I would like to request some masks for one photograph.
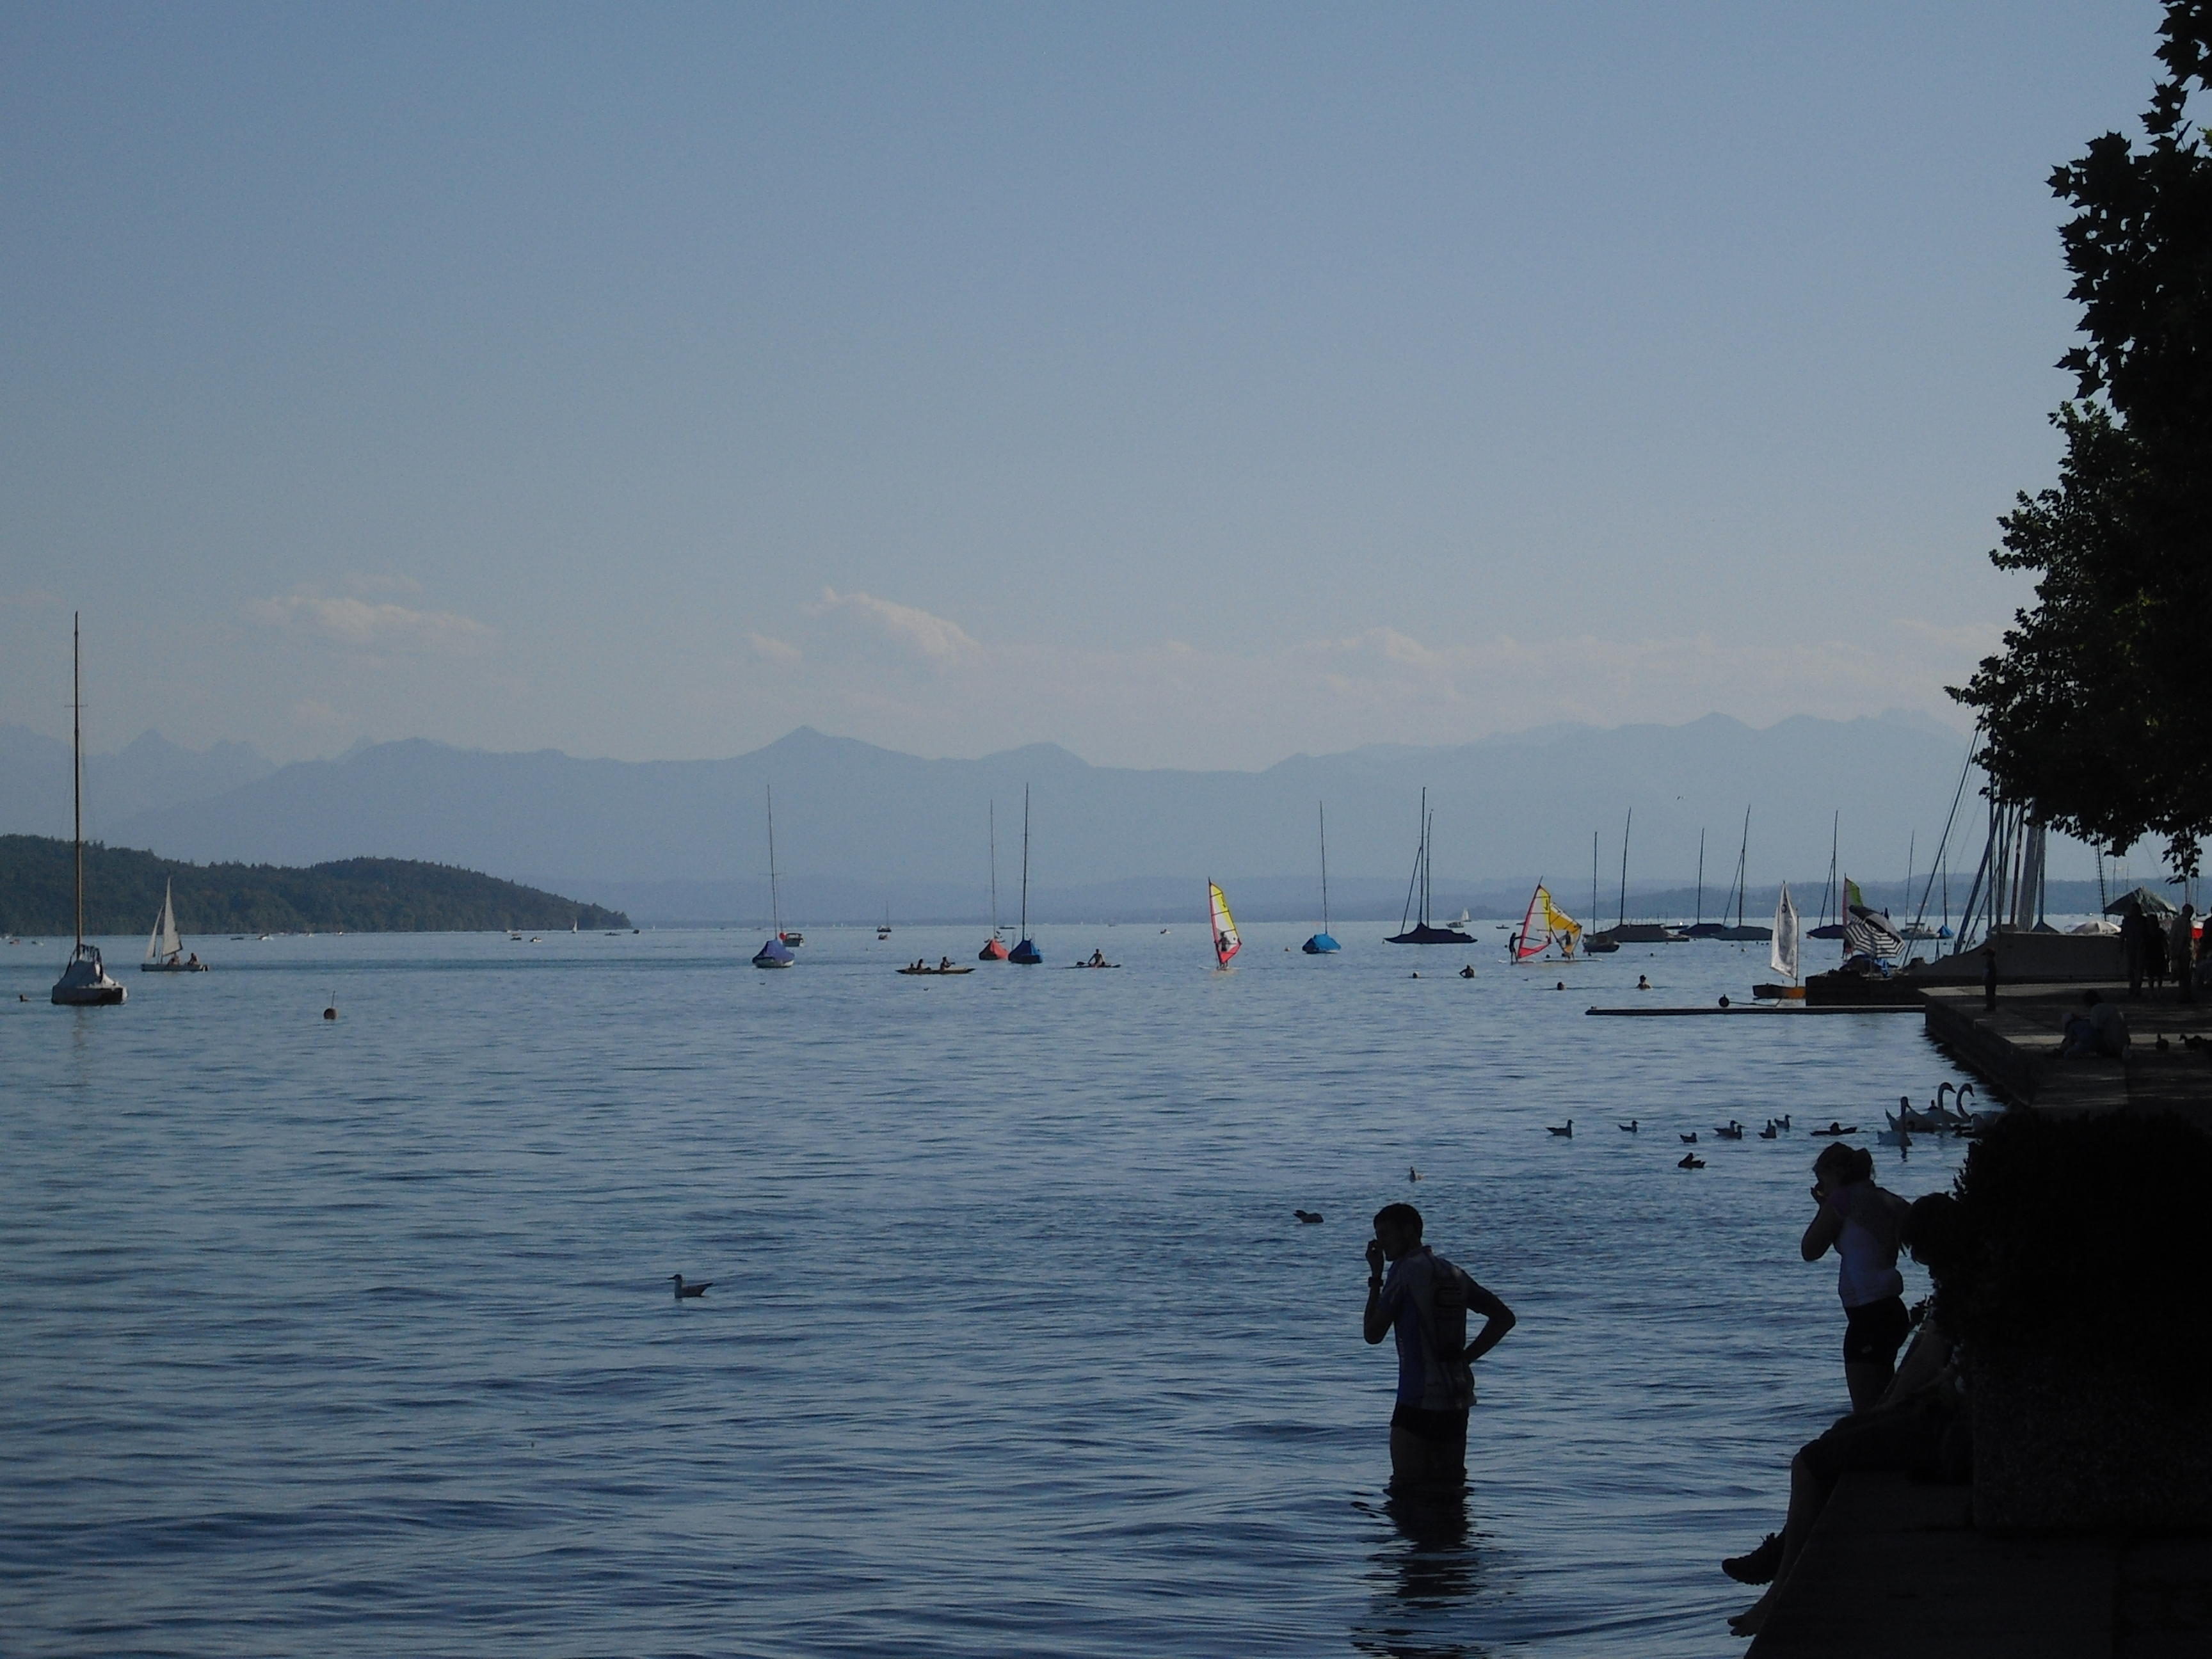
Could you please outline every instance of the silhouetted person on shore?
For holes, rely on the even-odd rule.
[[[1423,1218],[1414,1206],[1394,1202],[1377,1212],[1366,1255],[1370,1271],[1363,1330],[1370,1346],[1395,1332],[1400,1372],[1390,1435],[1394,1487],[1462,1481],[1468,1417],[1474,1397],[1472,1363],[1495,1346],[1516,1323],[1510,1309],[1461,1268],[1422,1243]],[[1466,1334],[1470,1309],[1486,1321],[1471,1343]]]
[[[1723,1562],[1723,1571],[1741,1583],[1770,1584],[1759,1603],[1729,1621],[1739,1636],[1757,1634],[1802,1552],[1805,1540],[1843,1474],[1861,1471],[1899,1471],[1952,1482],[1969,1478],[1972,1462],[1971,1420],[1965,1408],[1965,1386],[1953,1341],[1927,1317],[1890,1387],[1871,1409],[1854,1411],[1799,1450],[1790,1464],[1790,1494],[1784,1529],[1751,1553]],[[1912,1255],[1938,1284],[1972,1252],[1971,1226],[1957,1198],[1934,1193],[1911,1203],[1903,1232]]]
[[[2138,908],[2130,908],[2123,916],[2120,931],[2131,997],[2141,997],[2147,964],[2146,933],[2152,925]]]
[[[1874,1182],[1872,1152],[1838,1143],[1823,1149],[1814,1166],[1816,1181],[1811,1190],[1818,1208],[1800,1243],[1804,1261],[1817,1261],[1833,1246],[1839,1258],[1838,1290],[1848,1322],[1844,1345],[1845,1379],[1854,1409],[1875,1404],[1891,1381],[1896,1353],[1911,1328],[1895,1260],[1907,1202]]]
[[[2196,972],[2193,905],[2185,904],[2172,925],[2169,935],[2169,953],[2179,1000],[2194,1003],[2196,1000]]]

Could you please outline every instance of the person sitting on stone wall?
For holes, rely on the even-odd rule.
[[[1971,1478],[1971,1424],[1965,1405],[1964,1375],[1954,1345],[1931,1318],[1923,1318],[1915,1340],[1879,1405],[1846,1415],[1797,1452],[1790,1464],[1790,1493],[1784,1528],[1747,1554],[1723,1561],[1723,1571],[1740,1582],[1770,1585],[1758,1603],[1730,1620],[1730,1629],[1741,1637],[1755,1634],[1762,1627],[1804,1546],[1805,1540],[1842,1474],[1856,1471],[1898,1471],[1954,1482]],[[1972,1244],[1968,1222],[1958,1200],[1948,1194],[1931,1194],[1912,1203],[1903,1236],[1911,1255],[1940,1283],[1948,1270],[1966,1259]]]
[[[2083,1000],[2086,1012],[2068,1014],[2063,1024],[2059,1059],[2105,1057],[2125,1060],[2131,1040],[2124,1011],[2113,1004],[2105,1002],[2096,990],[2085,992]]]

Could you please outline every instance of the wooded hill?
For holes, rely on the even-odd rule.
[[[178,929],[187,936],[298,931],[393,932],[629,928],[626,915],[471,871],[425,862],[363,858],[297,867],[238,864],[196,865],[162,859],[145,851],[87,845],[85,931],[90,935],[150,933],[161,903],[165,883],[172,883]],[[0,933],[68,934],[74,931],[74,860],[71,842],[44,837],[0,835]]]

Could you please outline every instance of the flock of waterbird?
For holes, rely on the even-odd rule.
[[[1925,1111],[1913,1108],[1909,1096],[1900,1096],[1898,1114],[1884,1113],[1889,1127],[1876,1136],[1881,1144],[1908,1150],[1913,1136],[1950,1135],[1971,1139],[1990,1113],[1969,1110],[1966,1102],[1976,1093],[1972,1082],[1959,1086],[1947,1081],[1941,1083]],[[1755,1136],[1763,1140],[1775,1140],[1793,1131],[1792,1114],[1768,1119]],[[1715,1139],[1741,1142],[1750,1132],[1747,1124],[1732,1118],[1710,1132]],[[1808,1131],[1812,1138],[1832,1139],[1858,1133],[1858,1126],[1832,1120],[1829,1125]],[[1693,1151],[1685,1153],[1675,1166],[1686,1170],[1706,1168],[1706,1162]],[[1571,1117],[1561,1126],[1544,1126],[1552,1137],[1572,1139],[1575,1121]],[[1698,1131],[1678,1132],[1680,1142],[1693,1148],[1701,1143]],[[1618,1130],[1629,1134],[1641,1133],[1639,1118],[1617,1123]]]
[[[1984,1119],[1995,1114],[1970,1112],[1965,1103],[1975,1092],[1972,1083],[1956,1086],[1947,1081],[1941,1084],[1925,1112],[1912,1108],[1909,1096],[1900,1096],[1899,1115],[1885,1114],[1892,1127],[1877,1137],[1884,1144],[1908,1149],[1911,1134],[1972,1136]],[[678,1273],[670,1275],[676,1301],[702,1297],[713,1281],[692,1284]],[[1768,1119],[1756,1138],[1771,1142],[1793,1131],[1792,1114]],[[1710,1131],[1717,1140],[1741,1141],[1750,1132],[1747,1125],[1733,1118]],[[1857,1127],[1832,1119],[1829,1125],[1807,1131],[1811,1138],[1835,1139],[1858,1133]],[[1705,1169],[1708,1164],[1694,1150],[1685,1153],[1675,1167],[1685,1170]],[[1559,1126],[1545,1126],[1549,1136],[1571,1139],[1575,1133],[1573,1118]],[[1297,1207],[1291,1213],[1301,1224],[1322,1224],[1324,1215]],[[1678,1132],[1680,1141],[1694,1148],[1701,1141],[1698,1131]],[[1616,1125],[1622,1133],[1640,1134],[1640,1119],[1633,1118]],[[1415,1184],[1424,1178],[1417,1166],[1409,1166],[1407,1179]]]

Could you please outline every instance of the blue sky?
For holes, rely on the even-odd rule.
[[[2049,481],[2072,324],[2047,173],[2148,101],[2157,7],[2133,4],[1798,7],[0,7],[0,719],[65,731],[68,611],[85,611],[92,740],[244,738],[285,759],[398,735],[635,758],[735,754],[803,723],[932,755],[1054,739],[1100,763],[1247,766],[1368,741],[1445,743],[1545,722],[1936,712],[2027,591],[1984,557],[2014,490]]]

